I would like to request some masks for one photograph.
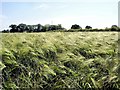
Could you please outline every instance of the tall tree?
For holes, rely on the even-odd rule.
[[[43,25],[39,24],[37,26],[37,30],[39,33],[42,29],[42,26]]]
[[[85,29],[92,29],[92,27],[90,26],[86,26]]]
[[[33,26],[31,25],[27,25],[28,29],[28,32],[33,32],[34,30]]]
[[[23,32],[27,30],[25,30],[26,28],[26,24],[21,23],[21,24],[18,25],[20,32]]]
[[[43,28],[44,31],[49,31],[50,24],[45,24]]]
[[[13,24],[12,23],[9,27],[11,28],[10,31],[11,32],[18,32],[17,25]]]
[[[75,24],[71,26],[71,29],[82,29],[79,25]]]
[[[119,29],[120,28],[116,25],[112,25],[111,27],[111,31],[118,31]]]
[[[62,29],[62,25],[60,24],[58,24],[57,27],[57,29]]]

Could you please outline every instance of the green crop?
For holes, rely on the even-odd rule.
[[[2,36],[2,48],[0,48],[2,52],[0,52],[2,55],[2,62],[0,62],[0,69],[2,72],[2,77],[3,81],[2,84],[3,90],[17,90],[34,88],[36,89],[40,89],[44,88],[53,90],[56,89],[61,89],[65,88],[72,89],[80,89],[84,90],[92,88],[97,89],[120,89],[120,63],[118,57],[119,52],[118,51],[118,43],[119,41],[117,32],[47,32],[43,33],[3,33]]]

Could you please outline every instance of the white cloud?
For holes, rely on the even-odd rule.
[[[39,5],[38,5],[34,7],[35,10],[42,9],[51,9],[49,8],[53,9],[55,8],[62,9],[63,9],[67,7],[67,5],[61,4],[55,4],[53,5],[49,3],[44,3]]]
[[[63,5],[65,4],[57,6],[58,8],[63,9],[67,7],[69,5]]]
[[[35,10],[39,9],[43,9],[44,8],[45,9],[49,7],[47,4],[41,4],[39,5],[34,7],[34,9],[37,9]]]

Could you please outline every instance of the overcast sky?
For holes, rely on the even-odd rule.
[[[62,26],[68,29],[70,28],[72,24],[78,24],[83,28],[87,25],[89,25],[93,27],[94,28],[100,28],[111,27],[111,25],[118,25],[118,2],[119,0],[79,0],[60,0],[62,1],[50,0],[47,1],[43,0],[34,0],[34,2],[31,0],[2,0],[1,4],[0,5],[1,10],[0,17],[0,23],[2,19],[2,25],[0,28],[0,30],[6,29],[8,28],[10,24],[17,24],[17,25],[21,23],[30,24],[37,24],[39,23],[43,25],[48,24],[62,24]]]

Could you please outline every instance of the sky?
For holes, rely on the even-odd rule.
[[[62,26],[68,29],[74,24],[78,24],[79,25],[83,28],[85,28],[86,25],[89,25],[93,27],[94,28],[101,28],[110,27],[113,25],[118,25],[118,2],[119,0],[79,0],[60,0],[62,1],[51,0],[45,1],[47,0],[33,0],[35,1],[29,0],[2,0],[0,4],[0,24],[1,22],[0,30],[7,29],[9,28],[9,25],[14,24],[19,25],[17,24],[24,23],[30,25],[40,24],[42,25],[49,24],[53,24],[57,25],[58,24],[62,24]]]

